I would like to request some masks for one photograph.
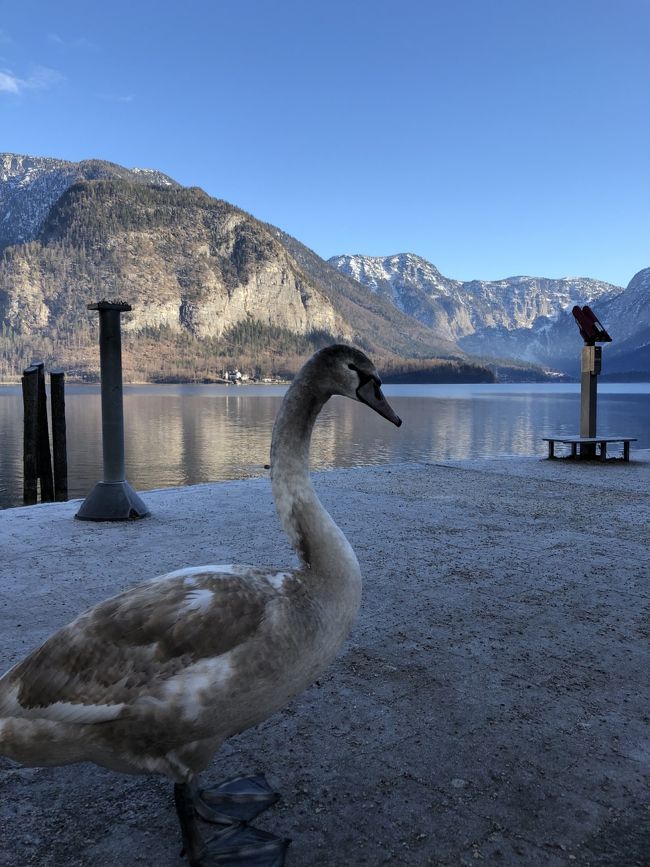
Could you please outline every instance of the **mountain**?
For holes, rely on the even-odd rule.
[[[498,281],[459,281],[443,276],[434,265],[411,253],[387,257],[337,256],[326,262],[286,232],[196,188],[185,188],[161,172],[93,160],[77,162],[0,153],[0,379],[15,376],[35,357],[86,377],[97,375],[97,318],[85,306],[102,298],[123,298],[133,305],[133,312],[123,317],[125,376],[132,379],[211,379],[230,365],[246,365],[251,373],[290,373],[310,350],[337,339],[354,343],[378,358],[386,375],[397,378],[490,378],[480,358],[518,378],[539,377],[526,364],[576,373],[580,343],[570,310],[575,303],[592,303],[615,340],[606,350],[604,372],[619,375],[650,370],[650,343],[647,339],[650,269],[640,272],[626,289],[588,278],[513,277]]]
[[[585,278],[553,279],[519,276],[497,281],[480,281],[463,282],[445,277],[430,262],[413,254],[407,253],[386,257],[344,256],[333,257],[327,261],[343,273],[359,281],[379,295],[390,300],[397,307],[427,325],[442,337],[458,342],[470,352],[493,355],[502,354],[496,351],[486,353],[483,332],[489,335],[515,329],[531,329],[540,318],[551,320],[575,304],[613,297],[622,292],[622,288],[601,281]],[[477,339],[464,341],[470,335]],[[526,357],[520,354],[506,357]]]
[[[650,378],[650,267],[637,273],[626,288],[589,278],[570,278],[554,279],[519,276],[497,281],[458,281],[443,276],[434,265],[416,255],[407,253],[388,257],[338,256],[327,260],[343,274],[361,282],[375,293],[430,327],[437,335],[453,340],[471,356],[488,361],[493,359],[518,361],[575,376],[579,374],[581,340],[571,309],[576,304],[593,306],[614,341],[604,346],[603,375],[621,379]]]
[[[650,372],[650,267],[638,272],[632,279],[623,293],[598,305],[597,314],[612,338],[612,342],[603,346],[603,378],[623,380],[648,380]],[[557,328],[551,329],[550,339],[556,339]]]
[[[64,192],[73,184],[81,180],[122,179],[138,183],[175,187],[181,186],[163,173],[149,169],[126,169],[116,164],[98,160],[88,160],[77,163],[57,159],[2,153],[0,157],[0,248],[34,239],[49,210]]]
[[[274,227],[267,227],[290,253],[304,272],[313,280],[329,298],[334,299],[348,320],[354,322],[363,322],[364,332],[372,342],[393,346],[393,351],[408,357],[424,358],[433,355],[444,358],[459,358],[465,355],[455,342],[437,333],[407,313],[397,310],[391,302],[371,291],[359,281],[349,277],[294,238]]]
[[[650,267],[637,273],[623,291],[610,295],[604,295],[595,302],[595,311],[613,341],[603,345],[603,376],[619,379],[647,379],[650,375]],[[538,317],[531,327],[508,330],[504,328],[485,329],[460,340],[459,344],[473,355],[484,356],[491,353],[504,358],[515,358],[561,370],[573,376],[579,375],[581,342],[575,321],[569,309],[561,311],[553,318]]]
[[[123,317],[126,378],[209,378],[228,363],[245,361],[256,372],[296,369],[300,357],[318,345],[337,339],[353,342],[391,364],[407,358],[466,358],[463,351],[323,261],[297,241],[230,204],[211,197],[198,188],[184,188],[163,174],[91,160],[75,163],[5,154],[0,156],[4,174],[0,180],[0,225],[4,226],[0,264],[0,377],[15,374],[35,355],[83,375],[97,373],[96,315],[88,312],[85,305],[103,298],[122,298],[133,304],[133,312]]]
[[[599,316],[605,324],[613,342],[607,346],[606,364],[605,373],[612,374],[635,373],[647,373],[650,369],[650,268],[645,268],[637,273],[629,283],[624,293],[605,304],[599,309]]]

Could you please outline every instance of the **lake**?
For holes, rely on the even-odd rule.
[[[327,404],[317,422],[312,445],[312,467],[319,469],[412,461],[430,461],[504,455],[544,455],[547,449],[540,437],[552,433],[578,434],[579,421],[579,384],[542,383],[532,384],[391,385],[383,389],[404,423],[399,430],[360,404],[336,396]],[[142,490],[261,475],[268,460],[271,430],[285,387],[266,386],[185,385],[125,386],[124,401],[127,478],[136,489]],[[100,387],[69,384],[66,391],[66,407],[70,498],[85,496],[102,475]],[[599,385],[598,434],[637,436],[636,448],[650,448],[650,383],[618,384]],[[0,509],[22,504],[22,402],[20,386],[1,386],[0,395]]]

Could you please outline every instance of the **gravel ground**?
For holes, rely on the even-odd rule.
[[[357,551],[365,578],[362,612],[345,650],[321,681],[260,727],[228,742],[205,775],[212,779],[263,769],[284,797],[256,823],[293,840],[287,860],[289,867],[341,867],[345,865],[583,865],[627,867],[650,864],[650,716],[648,683],[650,623],[650,453],[636,451],[630,464],[513,459],[339,470],[314,475],[317,491]],[[186,565],[237,561],[283,568],[295,561],[275,517],[268,480],[257,479],[143,493],[153,516],[130,524],[91,524],[72,520],[79,502],[0,511],[0,659],[6,668],[86,607],[147,577]],[[170,783],[162,779],[125,777],[88,765],[51,769],[24,769],[0,757],[0,866],[183,867]]]

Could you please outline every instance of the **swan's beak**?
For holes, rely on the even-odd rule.
[[[373,379],[369,379],[357,388],[356,393],[358,400],[364,403],[374,410],[379,414],[397,426],[401,426],[402,422],[401,418],[394,412],[384,396],[378,383]]]

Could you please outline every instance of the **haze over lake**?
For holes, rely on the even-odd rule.
[[[502,455],[546,455],[546,447],[540,437],[552,433],[577,434],[579,425],[579,384],[389,385],[383,389],[404,423],[399,430],[363,406],[337,396],[327,404],[317,422],[312,445],[312,467],[318,469],[411,461],[428,461]],[[125,386],[124,399],[127,478],[136,489],[145,490],[266,474],[273,421],[286,388],[281,386],[223,386],[189,385]],[[67,388],[66,405],[70,498],[84,497],[102,476],[100,387],[73,385]],[[623,435],[639,438],[633,448],[650,448],[650,383],[622,384],[599,384],[598,434]],[[0,386],[0,508],[22,504],[22,402],[20,386]]]

